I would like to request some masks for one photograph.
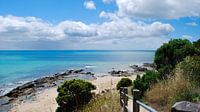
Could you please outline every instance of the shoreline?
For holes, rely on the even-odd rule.
[[[35,98],[23,101],[23,102],[16,104],[11,108],[10,112],[28,112],[26,111],[33,112],[37,112],[43,110],[45,110],[45,112],[55,112],[58,106],[56,101],[55,98],[56,98],[58,93],[57,92],[57,87],[52,87],[41,91],[37,93],[36,92]],[[108,90],[112,90],[112,89],[116,88],[116,85],[119,80],[125,77],[118,77],[107,75],[108,76],[98,77],[96,79],[90,80],[88,81],[90,82],[95,85],[96,85],[97,89],[93,91],[96,94],[102,94],[108,91]],[[135,79],[137,75],[141,75],[144,73],[139,73],[141,74],[135,74],[131,76],[130,76],[126,78],[131,78],[129,79],[134,80]]]
[[[97,94],[100,94],[104,92],[109,89],[112,89],[116,87],[116,84],[121,78],[126,77],[130,77],[132,80],[136,78],[136,76],[144,73],[144,71],[132,72],[131,72],[127,70],[117,70],[119,71],[114,70],[105,74],[101,76],[97,76],[93,73],[89,72],[85,72],[85,70],[83,69],[78,69],[74,70],[66,70],[65,72],[57,73],[51,76],[45,77],[40,78],[29,82],[17,87],[8,93],[3,96],[0,96],[0,107],[1,107],[0,111],[5,112],[9,110],[12,112],[27,112],[19,109],[26,109],[26,107],[32,108],[36,104],[35,108],[36,110],[38,106],[45,104],[45,105],[51,102],[49,105],[53,105],[47,108],[53,108],[47,112],[51,112],[57,108],[55,98],[57,95],[57,87],[65,80],[75,79],[77,78],[81,79],[81,78],[90,82],[97,86],[97,88],[94,92]],[[139,68],[135,70],[140,70],[141,67],[137,67]],[[34,109],[30,112],[37,112],[35,111],[37,110],[34,111]]]

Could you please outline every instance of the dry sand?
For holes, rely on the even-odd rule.
[[[57,90],[56,92],[57,87],[53,87],[53,88],[46,89],[44,90],[40,93],[36,94],[36,99],[33,101],[23,101],[22,103],[18,104],[15,105],[11,110],[11,112],[55,112],[56,109],[58,105],[57,104],[55,99],[57,95]],[[105,76],[103,77],[96,77],[98,78],[89,82],[92,82],[95,86],[96,84],[97,89],[95,91],[97,94],[102,92],[102,90],[115,88],[117,83],[122,77],[115,77],[109,76]],[[136,78],[136,75],[132,75],[132,76],[128,78],[131,78],[132,80]]]

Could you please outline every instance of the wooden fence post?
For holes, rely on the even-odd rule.
[[[133,100],[133,112],[139,112],[139,104],[135,101],[138,100],[140,99],[140,91],[136,89],[135,88],[132,92]]]
[[[123,88],[124,96],[123,97],[124,101],[123,99],[124,102],[123,107],[123,111],[126,112],[128,111],[126,107],[128,104],[128,97],[125,95],[128,95],[128,89],[129,88],[125,87]]]
[[[121,108],[123,106],[122,99],[123,101],[123,96],[122,91],[123,93],[123,87],[120,87],[120,94],[119,92],[120,96],[120,102]]]

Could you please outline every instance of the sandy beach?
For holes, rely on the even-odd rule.
[[[29,101],[31,100],[23,101],[19,104],[14,104],[14,106],[11,110],[11,112],[40,112],[42,110],[44,112],[55,112],[56,109],[58,105],[57,104],[55,99],[57,96],[57,90],[56,92],[57,87],[53,87],[44,90],[39,93],[36,93],[35,98],[36,99]],[[103,77],[97,77],[96,79],[89,81],[92,83],[95,85],[96,85],[97,89],[94,92],[98,94],[99,93],[106,89],[110,89],[115,88],[117,83],[122,77],[105,76]],[[132,75],[132,76],[127,77],[133,80],[136,78],[136,75]]]

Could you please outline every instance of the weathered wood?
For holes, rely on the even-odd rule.
[[[135,88],[132,92],[132,97],[128,95],[128,87],[121,87],[120,90],[120,103],[122,108],[122,112],[127,112],[132,110],[132,112],[139,112],[140,108],[139,107],[141,106],[146,110],[150,112],[157,112],[156,110],[145,104],[139,101],[140,97],[140,91],[136,89]],[[133,109],[128,108],[131,106],[129,105],[128,107],[128,99],[132,100],[133,101],[132,108]]]
[[[123,111],[126,112],[129,110],[125,107],[128,105],[128,97],[125,95],[128,94],[128,88],[126,87],[123,88],[123,94],[124,92],[123,97],[123,102],[124,100],[123,107]]]
[[[139,112],[139,105],[136,101],[140,99],[140,91],[136,89],[135,88],[132,92],[133,100],[133,112]]]
[[[122,95],[123,89],[123,87],[120,87],[120,92],[119,90],[120,98],[120,104],[122,108],[123,104],[122,101],[123,99],[122,100],[123,95],[122,97],[123,93]]]

